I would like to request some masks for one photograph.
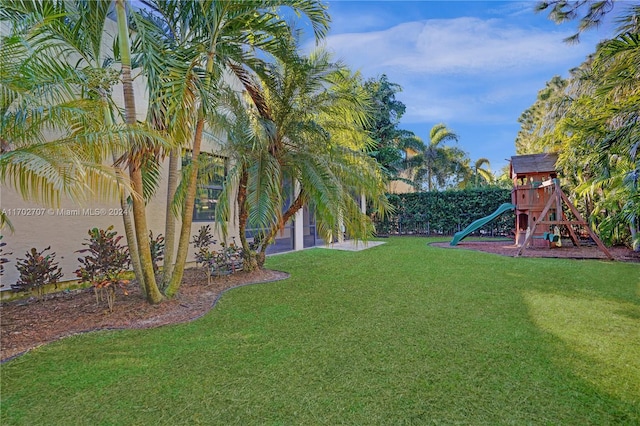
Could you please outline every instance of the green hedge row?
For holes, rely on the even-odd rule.
[[[483,188],[478,189],[459,191],[427,192],[406,194],[389,194],[388,198],[395,208],[395,212],[383,220],[375,222],[378,235],[451,235],[463,229],[476,219],[490,215],[503,203],[511,202],[511,190],[500,188]],[[503,214],[476,232],[477,235],[508,236],[514,231],[514,213],[510,211]]]

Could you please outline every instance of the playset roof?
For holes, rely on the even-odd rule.
[[[556,153],[545,153],[541,154],[535,154],[515,156],[511,156],[511,167],[512,173],[518,174],[555,172],[556,170],[555,166],[558,156]]]

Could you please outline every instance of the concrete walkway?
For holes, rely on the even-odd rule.
[[[317,248],[332,249],[348,251],[359,251],[374,247],[386,243],[382,241],[372,241],[364,242],[360,241],[356,242],[352,240],[347,240],[340,243],[334,243],[327,245],[322,245],[316,246]]]

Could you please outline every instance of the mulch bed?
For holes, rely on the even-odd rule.
[[[599,259],[608,260],[605,254],[596,246],[585,246],[575,247],[570,243],[556,248],[549,248],[529,247],[524,250],[520,257],[566,258],[579,259]],[[430,245],[444,248],[457,249],[463,249],[481,251],[512,257],[516,256],[519,247],[515,245],[513,240],[503,240],[477,241],[463,241],[452,247],[449,242],[433,243]],[[640,263],[640,252],[636,252],[624,246],[608,247],[609,251],[616,261],[631,262]]]
[[[67,336],[90,331],[109,329],[148,328],[194,320],[210,310],[220,294],[227,289],[246,284],[273,281],[288,278],[288,273],[270,270],[260,270],[249,273],[241,272],[227,276],[214,278],[211,285],[207,285],[207,278],[201,269],[192,268],[185,271],[181,288],[174,299],[153,306],[146,302],[136,285],[130,284],[128,297],[118,292],[113,312],[109,312],[106,300],[96,304],[96,298],[92,288],[52,294],[46,296],[44,302],[33,298],[3,303],[0,306],[0,360],[5,361],[39,346]]]

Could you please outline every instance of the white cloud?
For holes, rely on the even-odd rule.
[[[365,33],[351,33],[328,36],[327,47],[357,68],[382,70],[396,68],[405,72],[437,74],[443,73],[472,74],[491,72],[512,72],[533,67],[543,67],[556,64],[560,60],[573,64],[579,63],[586,55],[585,49],[560,42],[568,33],[552,32],[509,25],[498,19],[485,20],[473,17],[463,17],[452,19],[437,19],[402,23],[385,30]]]
[[[534,9],[537,2],[525,1],[510,1],[505,3],[500,3],[497,7],[487,10],[487,13],[495,15],[503,16],[516,17],[524,15],[530,15]]]

